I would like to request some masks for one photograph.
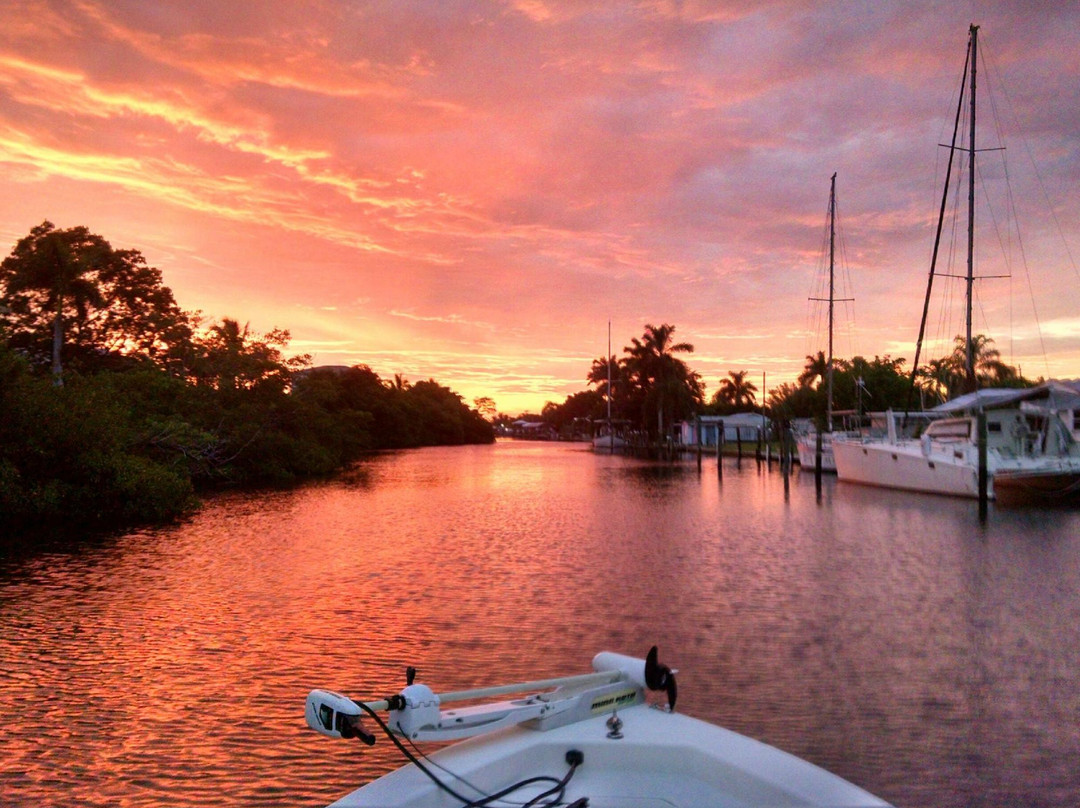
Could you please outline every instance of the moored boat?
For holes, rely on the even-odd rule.
[[[1003,505],[1017,503],[1023,498],[1034,500],[1041,490],[1049,500],[1058,491],[1061,500],[1067,500],[1074,482],[1080,490],[1080,448],[1060,414],[1080,406],[1080,394],[1061,384],[1048,383],[1029,389],[992,388],[961,396],[930,411],[931,419],[918,438],[900,437],[892,427],[886,436],[872,439],[836,441],[833,446],[840,479],[883,487],[967,497],[979,496],[980,439],[978,421],[985,418],[985,463],[988,499],[1001,499]],[[895,425],[896,415],[888,422]]]
[[[795,437],[800,466],[807,469],[814,469],[817,463],[818,449],[817,433],[816,429],[811,429]],[[836,466],[833,451],[833,434],[830,430],[821,434],[821,471],[836,472]]]
[[[613,387],[612,370],[616,362],[615,358],[611,353],[611,323],[609,319],[608,326],[608,344],[607,355],[604,360],[607,371],[607,383],[604,391],[607,409],[607,416],[604,420],[595,422],[592,443],[593,449],[597,451],[611,453],[622,451],[627,447],[628,443],[620,432],[627,422],[622,420],[616,422],[612,418],[612,393]]]
[[[615,433],[609,428],[602,430],[603,433],[593,438],[592,443],[594,449],[599,451],[614,452],[625,449],[628,445],[625,439]]]
[[[1054,469],[1051,468],[1027,471],[1020,470],[1000,471],[994,475],[993,483],[995,496],[999,504],[1010,506],[1035,505],[1071,505],[1080,503],[1080,470],[1073,468]]]
[[[831,176],[828,212],[828,298],[810,298],[815,301],[827,303],[827,339],[828,354],[825,364],[824,382],[826,389],[826,400],[825,427],[819,443],[816,426],[794,436],[800,465],[804,468],[818,468],[822,471],[833,473],[837,471],[832,449],[834,406],[833,384],[835,366],[833,352],[834,328],[834,310],[836,302],[851,302],[852,298],[835,298],[835,246],[837,229],[836,172]]]
[[[1069,492],[1073,475],[1080,480],[1080,449],[1062,415],[1067,410],[1071,421],[1075,404],[1065,400],[1080,398],[1069,386],[1053,382],[1027,389],[999,388],[978,389],[972,328],[974,265],[976,149],[975,126],[978,25],[970,26],[964,88],[959,101],[922,318],[913,367],[917,370],[944,221],[954,154],[966,153],[968,168],[966,310],[966,329],[963,337],[965,393],[931,410],[935,418],[917,438],[900,436],[889,418],[889,433],[885,438],[836,440],[832,446],[839,479],[846,481],[921,492],[992,499],[1004,488],[1006,500],[1043,491]],[[970,107],[967,148],[958,146],[965,93]],[[979,434],[982,423],[987,428],[984,436]]]
[[[787,806],[884,807],[888,804],[851,783],[807,761],[734,732],[676,712],[675,672],[658,663],[655,646],[644,660],[606,652],[595,656],[591,674],[437,695],[425,685],[411,683],[397,695],[378,702],[357,702],[329,691],[312,691],[305,706],[308,725],[326,736],[375,740],[360,723],[361,716],[370,716],[412,762],[344,796],[332,808],[440,808],[446,806],[567,806],[571,808],[741,806]],[[442,704],[535,691],[544,691],[506,701],[443,709]],[[416,755],[406,742],[461,740],[428,756]],[[649,705],[647,691],[665,692],[664,705]],[[377,713],[389,711],[385,721]]]

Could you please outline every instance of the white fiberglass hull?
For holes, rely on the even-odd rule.
[[[967,452],[952,450],[926,452],[920,441],[876,442],[838,441],[832,446],[839,480],[890,488],[955,496],[978,497],[978,465],[970,459]]]
[[[462,779],[453,778],[438,768],[433,769],[466,797],[480,796],[463,782],[467,781],[488,794],[523,779],[538,775],[564,776],[566,752],[578,749],[584,760],[568,784],[561,805],[586,797],[590,808],[614,808],[618,806],[683,808],[768,806],[774,808],[789,806],[887,806],[884,802],[843,779],[801,759],[741,735],[689,717],[639,704],[617,712],[623,722],[621,739],[608,738],[607,714],[542,732],[518,726],[465,741],[434,753],[430,758]],[[331,808],[444,808],[461,805],[410,764],[366,785],[335,803]],[[543,784],[534,791],[514,794],[514,803],[520,805],[547,787]]]
[[[625,440],[617,436],[609,434],[597,437],[593,439],[593,446],[595,450],[609,451],[613,451],[625,448],[627,444]]]
[[[815,469],[816,465],[817,441],[816,432],[798,436],[796,442],[800,465],[804,469]],[[822,471],[831,472],[837,472],[833,451],[832,433],[822,433],[822,444],[821,465]]]
[[[978,447],[971,443],[944,443],[924,440],[886,442],[835,441],[833,449],[839,480],[912,491],[974,498],[978,498]],[[995,478],[999,475],[1008,480],[1080,479],[1080,457],[1074,455],[1049,457],[1016,457],[993,449],[987,452],[988,498],[995,499]]]

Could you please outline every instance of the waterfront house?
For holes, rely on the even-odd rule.
[[[720,424],[723,424],[725,443],[735,443],[740,440],[744,443],[756,443],[764,426],[766,441],[771,437],[771,424],[763,418],[761,413],[748,412],[722,416],[706,415],[696,419],[681,422],[678,427],[677,439],[684,446],[698,446],[697,430],[699,422],[701,429],[701,445],[716,447]]]

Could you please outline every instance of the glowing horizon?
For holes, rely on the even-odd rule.
[[[1080,8],[1048,6],[1035,15],[1004,1],[957,4],[892,0],[857,6],[829,3],[499,0],[432,4],[281,3],[266,7],[206,0],[177,6],[118,0],[27,0],[10,9],[0,41],[0,232],[6,251],[44,219],[62,228],[84,225],[119,247],[139,249],[186,309],[249,323],[254,330],[289,329],[295,353],[312,353],[315,364],[367,364],[384,378],[435,379],[466,398],[491,397],[503,413],[533,411],[585,388],[591,359],[605,355],[609,319],[616,354],[648,324],[672,323],[697,350],[687,359],[713,392],[727,371],[746,370],[757,385],[794,381],[809,354],[824,348],[815,296],[830,177],[837,171],[846,291],[836,354],[913,358],[943,167],[940,143],[949,137],[969,21],[978,21],[987,68],[979,85],[995,94],[1009,128],[994,132],[987,103],[983,147],[1007,146],[1024,241],[1011,244],[1010,279],[979,283],[976,327],[1030,377],[1080,377],[1078,176],[1080,172]],[[946,293],[926,356],[941,355],[959,330]],[[980,226],[991,240],[1005,241],[1001,210],[981,199]],[[988,246],[980,256],[980,275],[1007,274]],[[1021,186],[1022,163],[1030,155],[1040,174]]]

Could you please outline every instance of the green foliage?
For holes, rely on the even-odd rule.
[[[50,379],[25,372],[12,376],[6,374],[0,396],[0,499],[7,522],[16,525],[36,525],[45,522],[61,522],[69,526],[90,526],[172,518],[184,512],[192,502],[193,488],[185,474],[139,452],[140,416],[110,384],[96,377],[74,378],[65,387],[55,388]]]
[[[630,420],[654,437],[665,432],[672,424],[699,411],[703,402],[703,387],[699,374],[691,370],[678,354],[691,354],[694,349],[690,343],[674,343],[675,326],[666,323],[659,326],[647,324],[641,339],[632,338],[629,346],[624,347],[624,357],[602,357],[593,361],[586,379],[590,385],[596,385],[601,398],[611,397],[613,418]],[[550,422],[567,419],[565,414],[551,412],[545,418]],[[608,388],[609,376],[612,382],[610,392]]]
[[[823,390],[818,390],[806,385],[797,385],[785,383],[771,391],[768,400],[768,406],[774,419],[783,422],[787,422],[797,418],[811,418],[817,420],[823,419],[825,410],[825,395]]]
[[[281,484],[342,469],[372,449],[493,441],[493,427],[450,390],[430,380],[403,391],[385,386],[369,368],[315,369],[301,373],[287,391],[278,385],[217,388],[197,385],[150,367],[82,376],[69,373],[66,385],[57,388],[46,373],[33,373],[29,365],[0,343],[0,508],[7,524],[25,526],[58,521],[72,527],[164,521],[182,515],[194,505],[194,491],[224,485],[265,483]]]
[[[953,352],[947,356],[929,361],[916,372],[914,389],[905,359],[876,356],[871,361],[859,355],[850,360],[836,359],[833,366],[834,411],[857,410],[861,412],[929,408],[965,392],[966,345],[963,338],[958,337]],[[823,422],[826,410],[826,387],[824,383],[828,365],[823,353],[807,357],[807,363],[798,385],[783,385],[770,392],[769,405],[777,419],[812,418]],[[992,339],[979,335],[973,338],[973,357],[978,387],[1026,387],[1032,384],[1014,368],[1003,363]]]
[[[228,484],[282,483],[341,470],[371,449],[494,441],[493,427],[455,393],[431,380],[410,386],[400,376],[388,385],[367,367],[310,369],[308,356],[285,356],[290,333],[280,329],[261,335],[229,318],[196,333],[196,316],[181,312],[157,270],[148,267],[137,251],[116,249],[83,227],[60,231],[47,221],[32,230],[0,265],[0,510],[5,528],[55,523],[74,528],[170,520],[192,508],[196,490]]]
[[[583,432],[586,437],[591,435],[591,422],[606,418],[606,401],[599,391],[588,390],[572,394],[560,405],[549,403],[544,407],[541,416],[537,419],[553,425],[560,435],[574,435],[578,430],[578,425],[584,425]]]

